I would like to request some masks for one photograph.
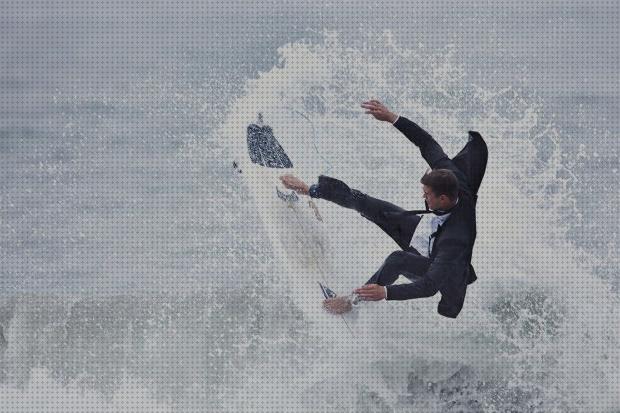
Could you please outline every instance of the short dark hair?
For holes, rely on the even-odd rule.
[[[435,169],[424,174],[420,180],[421,183],[431,188],[432,192],[437,196],[445,195],[452,200],[456,199],[458,195],[458,181],[455,174],[451,170],[445,169]]]

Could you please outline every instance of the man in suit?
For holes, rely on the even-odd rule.
[[[403,300],[433,296],[440,291],[441,297],[437,312],[445,317],[456,318],[463,306],[467,285],[475,281],[477,277],[471,264],[472,253],[476,235],[475,208],[478,190],[486,168],[488,154],[486,144],[477,132],[469,131],[470,139],[466,146],[451,160],[441,147],[427,132],[405,117],[394,114],[379,101],[371,100],[361,104],[376,120],[390,122],[418,147],[431,169],[421,179],[426,211],[407,211],[391,203],[377,199],[349,187],[343,181],[320,175],[318,183],[310,186],[290,175],[280,177],[285,186],[298,192],[312,197],[325,199],[356,211],[382,228],[402,248],[388,255],[383,264],[364,286],[353,290],[357,297],[338,297],[325,300],[324,307],[335,314],[349,311],[357,299],[372,301],[383,300]],[[427,251],[423,254],[411,245],[413,235],[424,213],[433,213]],[[412,283],[392,285],[401,274],[409,279]]]

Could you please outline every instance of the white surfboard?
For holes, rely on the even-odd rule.
[[[327,246],[322,226],[322,218],[316,204],[310,197],[298,194],[284,187],[280,180],[280,176],[287,174],[304,176],[295,165],[297,160],[290,159],[267,120],[259,113],[256,120],[248,124],[246,132],[246,153],[238,153],[233,165],[242,175],[254,199],[265,227],[276,250],[286,261],[286,266],[291,272],[290,277],[297,282],[302,281],[313,284],[325,274],[325,250]]]

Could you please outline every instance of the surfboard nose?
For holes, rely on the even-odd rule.
[[[293,164],[284,150],[274,135],[271,127],[267,125],[262,124],[262,114],[259,113],[258,121],[247,126],[247,147],[250,158],[253,163],[270,168],[292,168]]]

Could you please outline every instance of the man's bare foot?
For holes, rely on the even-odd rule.
[[[342,314],[350,312],[352,309],[352,304],[350,298],[346,296],[339,296],[341,297],[328,298],[323,301],[323,306],[329,313],[336,314]]]

